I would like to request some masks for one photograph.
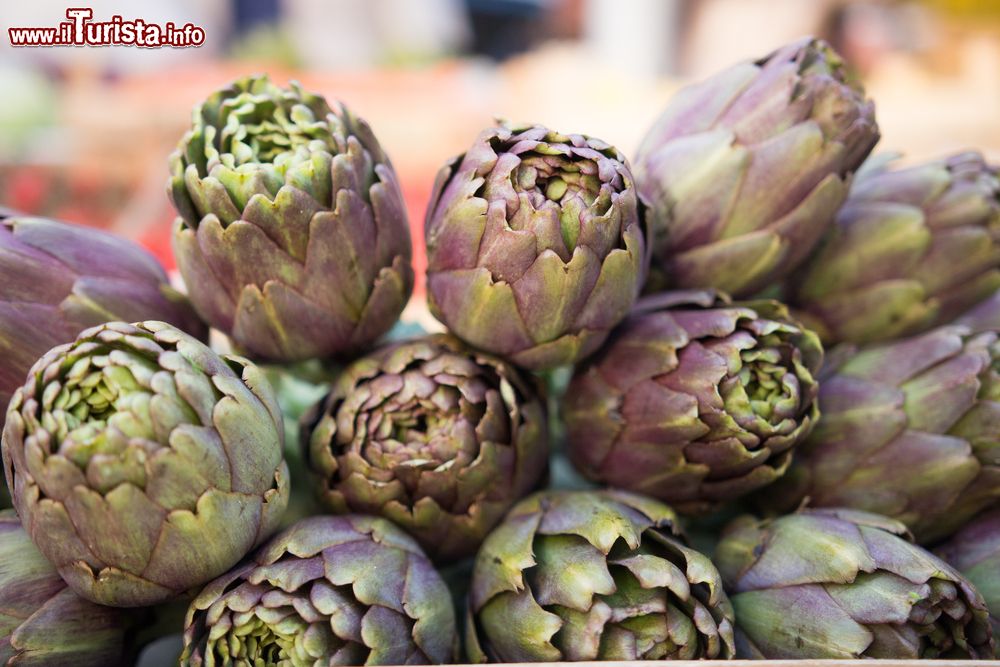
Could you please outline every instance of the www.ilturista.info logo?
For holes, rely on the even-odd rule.
[[[205,40],[205,29],[190,23],[180,26],[172,22],[162,24],[152,23],[141,19],[127,20],[117,14],[107,21],[93,21],[93,10],[89,8],[68,8],[65,14],[68,21],[64,21],[53,27],[8,27],[9,41],[13,47],[96,46],[134,46],[146,48],[157,48],[166,47],[181,48],[201,46]]]

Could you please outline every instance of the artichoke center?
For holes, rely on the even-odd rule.
[[[233,156],[234,166],[247,163],[276,163],[281,161],[281,156],[304,148],[311,152],[322,149],[334,154],[340,153],[325,117],[317,118],[317,109],[313,109],[286,93],[280,100],[272,97],[245,93],[226,102],[223,108],[225,123],[219,130],[219,152]]]
[[[553,209],[559,210],[560,230],[566,249],[571,251],[576,247],[582,222],[582,214],[593,206],[598,201],[601,191],[601,183],[597,174],[597,164],[589,160],[574,161],[558,155],[530,155],[523,158],[513,175],[515,190],[527,195],[532,207],[537,211]],[[519,230],[518,221],[528,219],[523,216],[514,216],[511,227]],[[602,215],[608,209],[602,205],[596,215]]]
[[[138,353],[117,349],[106,349],[78,357],[62,375],[46,384],[41,398],[40,425],[51,435],[58,453],[86,472],[92,488],[103,493],[126,481],[145,489],[146,477],[145,463],[149,454],[158,447],[167,445],[167,438],[172,426],[181,423],[198,423],[197,417],[188,405],[177,397],[172,383],[152,382],[159,368],[156,363]]]
[[[443,465],[466,465],[474,459],[478,451],[478,445],[467,418],[461,410],[469,408],[455,387],[439,386],[431,396],[425,399],[415,397],[398,403],[390,402],[381,409],[368,415],[370,434],[364,445],[364,457],[374,466],[388,470],[399,470],[404,468],[435,469]]]
[[[772,425],[777,425],[796,415],[799,405],[799,385],[793,374],[787,367],[781,350],[775,347],[764,347],[741,351],[741,366],[737,374],[740,390],[736,392],[730,392],[728,403],[741,406],[758,419]],[[735,413],[738,420],[741,410],[737,409]]]

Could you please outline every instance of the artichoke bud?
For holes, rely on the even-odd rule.
[[[725,659],[734,656],[733,613],[716,568],[707,557],[687,547],[679,535],[674,511],[658,502],[622,491],[598,492],[548,492],[536,494],[517,504],[484,543],[474,562],[466,627],[466,649],[472,662],[514,662],[665,659]]]
[[[175,254],[195,307],[208,322],[230,336],[238,348],[257,358],[285,362],[358,353],[371,345],[394,324],[412,292],[411,244],[405,207],[394,170],[368,124],[341,104],[332,108],[323,97],[306,91],[294,83],[285,90],[263,77],[250,77],[215,92],[194,110],[191,127],[171,156],[168,192],[178,213],[173,240]]]
[[[879,139],[873,105],[838,55],[822,40],[806,38],[787,45],[758,61],[741,63],[679,91],[644,138],[636,154],[635,173],[639,191],[648,204],[653,247],[650,288],[713,288],[744,298],[756,294],[773,282],[785,278],[805,261],[832,223],[834,216],[847,194],[850,179]]]
[[[444,562],[470,556],[511,505],[539,485],[548,467],[548,431],[544,400],[531,377],[498,358],[471,349],[452,337],[438,335],[385,347],[349,365],[333,385],[329,394],[303,417],[300,431],[307,464],[314,474],[322,503],[336,513],[357,512],[385,516],[411,533],[435,561]]]
[[[714,557],[730,595],[737,616],[736,644],[739,657],[751,659],[907,659],[990,658],[994,644],[984,599],[968,580],[939,558],[908,541],[905,526],[884,516],[849,509],[816,509],[762,521],[746,515],[733,521],[724,531]]]
[[[170,599],[224,572],[276,529],[288,499],[288,472],[283,456],[282,421],[275,397],[263,373],[246,359],[219,356],[201,342],[162,322],[128,324],[117,322],[86,330],[72,343],[54,348],[39,360],[9,405],[3,437],[3,463],[15,506],[28,534],[73,590],[85,598],[110,606],[143,606]]]
[[[644,298],[598,354],[577,368],[563,402],[568,455],[579,470],[592,480],[660,498],[686,513],[706,513],[780,478],[791,464],[797,445],[807,437],[819,418],[817,375],[823,362],[823,350],[816,335],[796,322],[783,305],[773,301],[733,302],[713,291],[676,291]]]
[[[858,175],[833,227],[813,260],[788,284],[791,302],[829,342],[873,343],[916,334],[953,320],[1000,290],[1000,173],[977,153],[970,152],[907,168],[891,169],[888,160],[875,156]],[[991,322],[996,329],[997,321],[987,302],[974,318],[982,331]]]
[[[1000,410],[998,399],[1000,343],[996,332],[974,333],[964,326],[946,326],[910,338],[853,351],[845,348],[820,385],[818,400],[823,417],[799,450],[787,475],[759,495],[759,504],[770,511],[791,511],[806,498],[816,507],[848,507],[885,514],[905,524],[922,544],[931,544],[945,538],[981,511],[1000,503],[1000,437],[995,426]]]
[[[184,667],[216,665],[382,665],[441,664],[455,661],[458,637],[450,594],[443,580],[411,538],[385,519],[354,515],[339,517],[314,517],[303,520],[277,535],[246,562],[207,585],[193,601],[187,613],[181,662]]]
[[[427,213],[428,297],[432,313],[463,341],[532,369],[544,369],[574,362],[592,353],[633,304],[645,278],[648,261],[645,234],[632,175],[620,151],[597,139],[576,134],[564,135],[540,126],[502,126],[483,131],[471,148],[441,169]]]

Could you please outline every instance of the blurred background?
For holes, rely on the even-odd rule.
[[[1000,2],[991,0],[409,0],[154,0],[142,3],[108,0],[88,2],[97,21],[116,15],[156,22],[194,23],[206,29],[206,43],[198,48],[11,48],[6,28],[55,25],[65,19],[65,2],[4,3],[0,69],[0,205],[108,229],[140,241],[172,268],[169,244],[172,212],[165,194],[166,158],[186,128],[192,106],[214,89],[246,73],[268,72],[278,84],[297,78],[309,89],[343,101],[368,120],[400,173],[416,239],[420,239],[424,209],[437,169],[495,118],[541,122],[561,131],[590,133],[631,152],[670,96],[681,85],[742,59],[761,57],[784,42],[809,33],[827,38],[853,64],[875,101],[883,138],[880,150],[904,151],[909,162],[975,146],[1000,162]],[[422,276],[422,244],[417,242],[416,270]]]

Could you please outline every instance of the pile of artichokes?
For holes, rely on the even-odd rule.
[[[152,665],[147,645],[164,643],[183,666],[375,665],[659,659],[988,658],[997,656],[1000,609],[1000,172],[974,151],[900,168],[872,151],[879,139],[874,106],[844,60],[821,40],[807,38],[688,86],[670,102],[629,161],[619,149],[595,137],[528,124],[489,127],[441,170],[426,212],[426,307],[442,324],[435,332],[398,321],[414,290],[410,225],[396,172],[370,126],[344,104],[255,75],[220,89],[198,106],[169,163],[168,195],[176,210],[172,247],[184,288],[176,289],[153,258],[129,240],[0,208],[0,398],[7,404],[2,441],[4,511],[0,513],[0,664],[94,667]]]

